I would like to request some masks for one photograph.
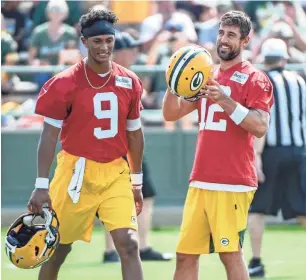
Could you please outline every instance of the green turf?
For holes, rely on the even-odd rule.
[[[288,279],[289,280],[306,280],[306,236],[305,231],[299,230],[295,227],[275,228],[266,231],[264,238],[263,257],[266,267],[268,275],[267,279],[280,280]],[[77,242],[62,269],[59,276],[59,280],[99,280],[103,279],[108,280],[121,280],[120,264],[101,264],[101,254],[104,244],[103,235],[103,231],[98,229],[94,231],[92,243]],[[213,280],[221,280],[226,279],[225,273],[223,268],[219,261],[218,257],[215,253],[214,255],[202,256],[200,266],[200,279]],[[175,266],[175,260],[165,263],[147,262],[143,264],[145,280],[171,280]],[[33,280],[37,279],[38,270],[24,270],[15,268],[9,261],[2,247],[2,280]],[[174,252],[178,235],[178,229],[152,231],[151,238],[152,243],[156,249],[166,252]],[[250,246],[248,236],[245,237],[245,254],[248,260],[250,256]],[[5,232],[2,230],[2,242],[4,237]]]

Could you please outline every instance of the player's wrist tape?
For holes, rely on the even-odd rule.
[[[35,189],[49,189],[49,178],[45,178],[39,177],[37,179],[36,177],[35,185]]]
[[[245,108],[245,107],[238,103],[237,107],[235,109],[231,115],[230,116],[230,117],[234,122],[237,126],[238,125],[244,120],[247,115],[249,111],[249,109]]]
[[[133,184],[133,189],[140,189],[142,188],[143,180],[143,173],[131,173],[130,175],[131,181],[132,186]]]

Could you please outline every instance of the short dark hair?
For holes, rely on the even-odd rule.
[[[241,39],[245,39],[249,34],[252,27],[252,24],[249,16],[243,12],[239,11],[232,11],[225,13],[222,17],[221,16],[220,25],[227,26],[238,26],[240,30],[241,35]]]
[[[86,28],[87,28],[93,25],[96,21],[103,20],[107,21],[110,23],[114,25],[118,20],[118,19],[115,13],[111,11],[102,9],[93,8],[89,10],[89,12],[81,16],[80,21],[79,19],[79,24],[81,28],[81,33],[85,27]]]

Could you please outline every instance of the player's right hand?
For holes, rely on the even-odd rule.
[[[27,206],[29,211],[35,214],[39,214],[40,215],[43,213],[42,210],[44,204],[47,204],[50,210],[51,209],[52,209],[51,199],[49,194],[49,190],[36,188],[34,191],[33,191]]]

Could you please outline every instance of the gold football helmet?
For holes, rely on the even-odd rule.
[[[171,56],[169,64],[166,70],[166,80],[169,87],[172,93],[189,101],[194,101],[198,99],[197,95],[200,89],[205,86],[209,78],[211,78],[213,73],[213,61],[211,55],[205,48],[198,46],[187,46],[181,48],[177,51]]]
[[[30,213],[25,214],[16,219],[7,232],[5,244],[6,253],[12,263],[17,267],[26,269],[35,268],[41,265],[45,262],[48,261],[55,251],[59,243],[60,239],[59,232],[58,233],[59,222],[54,211],[47,208],[43,208],[43,217]],[[40,223],[34,223],[41,218],[44,220]]]

